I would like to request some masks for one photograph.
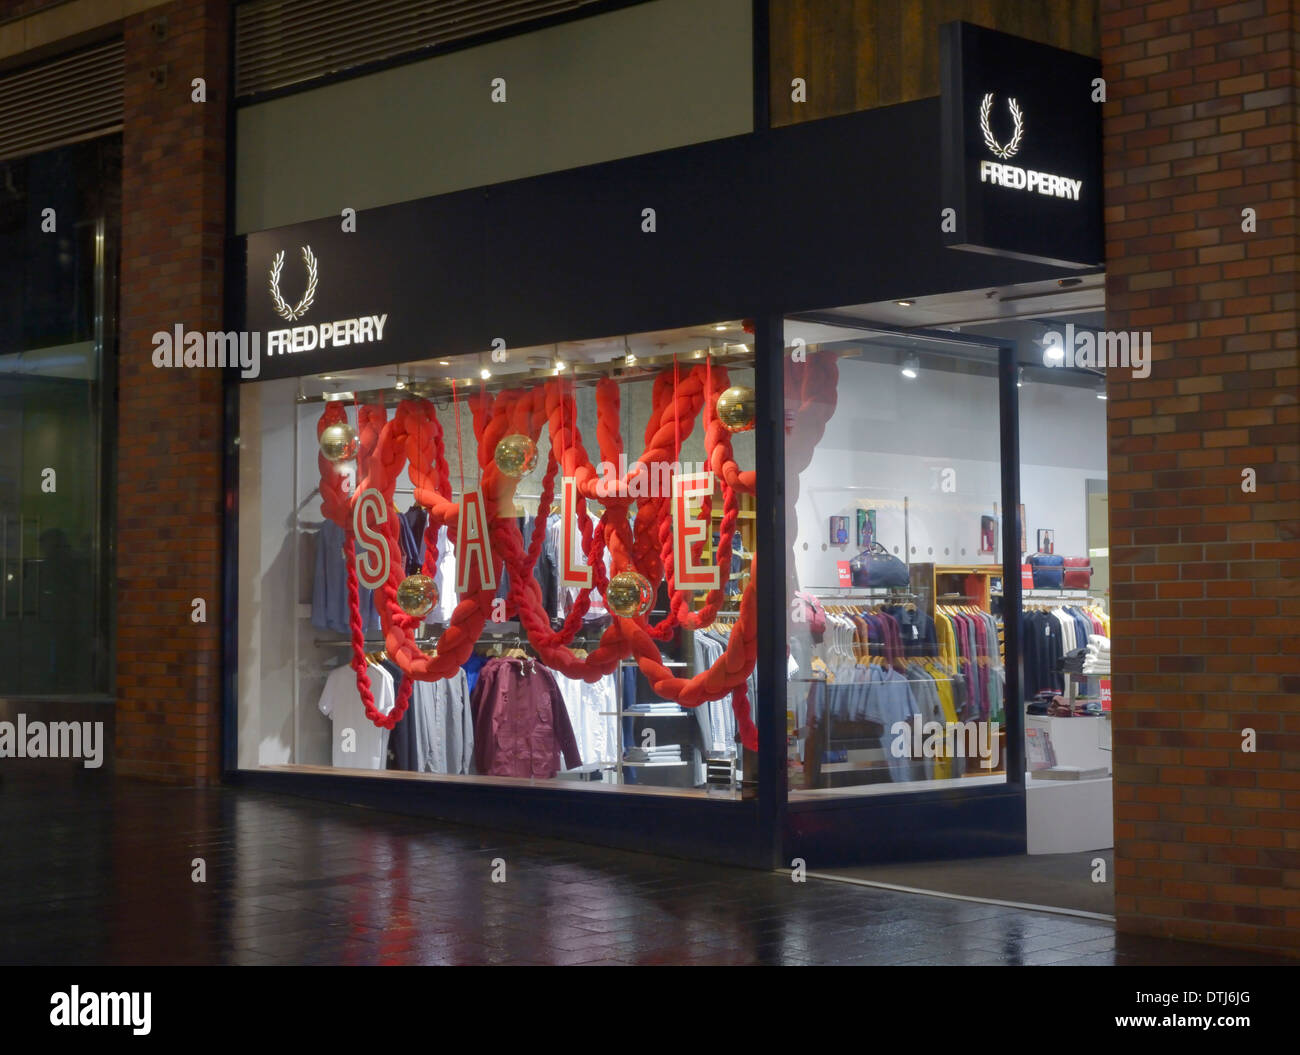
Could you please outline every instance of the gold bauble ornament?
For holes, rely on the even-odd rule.
[[[355,459],[359,448],[359,442],[357,434],[350,424],[343,422],[329,425],[321,433],[319,443],[322,452],[329,461],[336,462]]]
[[[652,606],[654,598],[654,591],[648,579],[636,571],[623,571],[610,578],[605,595],[605,601],[608,608],[620,617],[633,617],[643,615],[649,611]]]
[[[716,404],[717,417],[728,431],[732,433],[749,431],[755,427],[756,409],[755,393],[752,388],[745,386],[731,386],[718,397]]]
[[[428,614],[437,603],[439,594],[433,577],[422,574],[413,574],[404,578],[397,588],[397,603],[406,614],[415,617],[422,617]]]
[[[518,478],[532,471],[537,463],[538,454],[536,444],[529,437],[519,434],[513,434],[503,437],[497,444],[494,454],[494,460],[497,467],[504,475],[514,478]]]

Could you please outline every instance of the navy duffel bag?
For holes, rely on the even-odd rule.
[[[1034,588],[1060,589],[1063,585],[1063,571],[1064,559],[1063,555],[1037,553],[1030,556],[1029,561],[1031,567]]]

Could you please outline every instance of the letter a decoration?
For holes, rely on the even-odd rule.
[[[708,525],[701,517],[689,515],[689,503],[691,499],[712,495],[714,488],[713,472],[675,475],[672,484],[672,515],[674,575],[675,587],[679,590],[694,589],[717,590],[720,584],[720,571],[719,567],[696,564],[692,556],[693,546],[707,537]]]
[[[456,552],[457,560],[457,592],[461,594],[472,592],[469,583],[471,564],[478,563],[479,590],[495,590],[497,585],[484,501],[480,488],[462,493],[457,528]]]

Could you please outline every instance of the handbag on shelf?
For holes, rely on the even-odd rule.
[[[1065,557],[1063,565],[1063,587],[1069,589],[1086,589],[1090,587],[1092,574],[1091,559],[1087,557]]]
[[[910,585],[910,577],[908,567],[899,558],[889,553],[881,543],[876,543],[862,551],[850,561],[851,580],[854,587],[865,588],[885,587],[890,588],[904,588]]]
[[[1065,557],[1054,554],[1035,553],[1029,556],[1028,562],[1031,566],[1034,589],[1060,589],[1063,585],[1063,568]]]

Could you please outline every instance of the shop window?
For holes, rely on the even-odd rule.
[[[1004,782],[1006,750],[1004,682],[1007,661],[1000,608],[1003,576],[1000,542],[1001,465],[996,350],[791,320],[786,329],[785,387],[789,678],[787,689],[787,774],[791,797],[917,791],[939,786]]]
[[[504,362],[488,354],[248,384],[241,387],[239,557],[239,766],[323,767],[351,774],[382,771],[419,780],[512,779],[740,795],[760,692],[754,673],[753,571],[755,558],[753,354],[742,327],[721,325],[509,352]]]
[[[112,402],[102,380],[114,375],[116,245],[119,222],[120,140],[111,137],[0,163],[0,451],[0,695],[80,695],[108,693],[111,667],[111,600],[108,571]]]

